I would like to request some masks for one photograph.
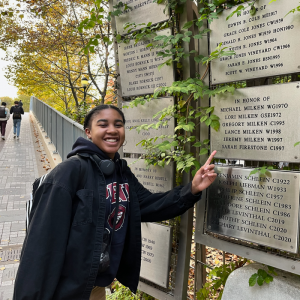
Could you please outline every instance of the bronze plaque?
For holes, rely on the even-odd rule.
[[[160,286],[167,288],[169,283],[169,277],[170,263],[171,251],[172,231],[172,227],[154,223],[142,223],[141,227],[142,233],[142,256],[140,276]]]
[[[300,107],[299,103],[300,95],[300,82],[292,82],[292,83],[237,89],[234,94],[227,94],[214,97],[211,100],[211,105],[215,107],[214,113],[220,117],[220,128],[218,132],[211,130],[211,149],[217,151],[216,158],[240,159],[249,160],[272,161],[300,162],[300,146],[294,147],[294,144],[300,140]]]
[[[125,131],[126,139],[127,143],[123,147],[123,151],[126,153],[146,153],[145,149],[143,149],[141,145],[136,145],[141,141],[145,139],[158,137],[162,135],[174,135],[174,119],[169,120],[166,125],[162,125],[157,129],[152,128],[148,130],[143,130],[139,132],[134,127],[145,124],[150,124],[158,122],[158,119],[154,119],[153,116],[159,111],[169,106],[174,104],[174,98],[172,97],[153,99],[143,105],[138,105],[137,107],[129,108],[123,108],[123,113],[124,113],[126,122],[125,127]],[[164,139],[157,139],[157,143],[161,143]],[[123,106],[129,104],[127,103],[123,103]]]
[[[150,21],[154,24],[165,21],[169,19],[169,11],[164,3],[162,4],[158,4],[152,0],[127,0],[122,2],[130,7],[126,11],[116,18],[116,24],[117,32],[121,34],[126,34],[128,29],[126,30],[123,29],[125,24],[129,22],[131,23],[135,23],[136,25],[145,23],[145,25],[136,26],[135,30],[139,29],[146,26]],[[113,0],[114,5],[116,5],[122,0]]]
[[[219,19],[213,21],[210,27],[211,31],[210,46],[212,52],[218,44],[222,42],[222,47],[227,47],[231,50],[235,51],[236,55],[224,57],[217,60],[212,61],[212,84],[216,84],[278,75],[299,72],[300,66],[300,57],[299,53],[300,43],[299,35],[300,29],[300,13],[285,15],[291,10],[299,6],[299,0],[277,1],[269,4],[270,0],[262,0],[255,2],[256,12],[255,16],[250,16],[250,7],[243,11],[240,16],[235,15],[226,22],[226,17],[236,10],[236,7],[225,11],[219,16]]]
[[[142,159],[125,158],[132,172],[143,186],[153,193],[163,193],[173,189],[174,171],[174,164],[166,165],[165,167],[153,166],[152,165],[147,167],[144,160]]]
[[[210,187],[208,193],[207,230],[208,231],[224,235],[262,245],[294,253],[298,253],[299,217],[299,192],[300,174],[289,172],[271,171],[271,177],[263,177],[256,174],[249,176],[250,172],[254,169],[247,169],[223,167],[216,167],[217,178]]]
[[[167,61],[170,57],[155,56],[161,50],[147,48],[146,46],[151,43],[155,45],[161,42],[159,41],[153,41],[153,39],[144,39],[136,43],[133,39],[127,44],[123,43],[118,45],[118,49],[119,65],[122,90],[122,96],[134,96],[154,93],[157,88],[162,87],[171,86],[174,80],[174,71],[173,64],[169,66],[165,65],[158,71],[158,66]],[[170,35],[172,30],[166,29],[156,33],[159,35]]]

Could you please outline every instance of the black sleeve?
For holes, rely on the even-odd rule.
[[[80,176],[80,160],[66,160],[60,164],[48,174],[44,182],[37,190],[34,196],[34,202],[39,203],[34,207],[35,211],[31,220],[23,246],[18,273],[15,281],[14,294],[13,300],[52,300],[60,278],[64,262],[72,219],[72,200],[74,197]]]
[[[21,114],[25,114],[24,113],[23,107],[19,107],[21,108]]]
[[[40,201],[30,224],[26,239],[25,240],[23,246],[22,254],[14,288],[14,300],[23,300],[27,299],[38,300],[52,300],[60,277],[65,255],[71,221],[72,199],[68,191],[60,187],[47,183],[41,186],[37,191],[35,197],[39,197]]]
[[[10,112],[11,115],[13,112],[13,107],[11,107]]]
[[[140,205],[141,217],[142,222],[154,222],[166,220],[173,218],[182,214],[194,205],[198,201],[201,199],[201,192],[196,195],[192,194],[191,189],[191,182],[184,186],[179,186],[167,192],[163,193],[152,193],[145,188],[137,179],[132,173],[134,184],[134,190],[137,194],[138,199]]]

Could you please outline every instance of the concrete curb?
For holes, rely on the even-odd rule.
[[[35,124],[39,134],[39,136],[43,145],[45,151],[49,160],[49,161],[51,168],[51,169],[55,168],[58,164],[62,162],[62,158],[61,157],[58,153],[56,154],[52,153],[56,150],[56,146],[55,148],[54,144],[48,144],[51,142],[49,138],[47,137],[47,133],[44,131],[42,129],[41,125],[40,125],[32,112],[30,112],[32,119]]]

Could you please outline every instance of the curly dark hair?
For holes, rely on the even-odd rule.
[[[102,104],[102,105],[97,106],[90,111],[88,113],[85,117],[84,122],[84,129],[89,128],[90,130],[91,121],[94,115],[102,110],[107,109],[113,109],[117,111],[121,116],[123,120],[124,125],[125,123],[125,117],[123,113],[118,107],[111,105]]]

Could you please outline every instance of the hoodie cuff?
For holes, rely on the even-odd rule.
[[[192,192],[191,186],[192,184],[190,181],[188,184],[184,186],[181,190],[180,195],[185,206],[192,207],[195,203],[201,199],[202,193],[203,192],[199,192],[199,193],[194,195]]]

